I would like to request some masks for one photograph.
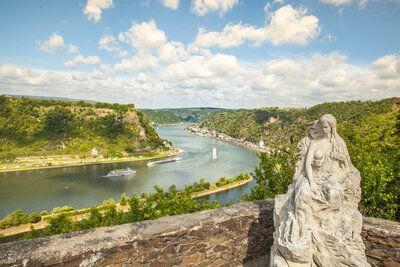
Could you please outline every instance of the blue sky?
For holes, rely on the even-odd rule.
[[[400,95],[400,0],[302,0],[298,1],[280,0],[271,1],[249,0],[73,0],[37,1],[6,0],[0,2],[0,94],[19,94],[75,98],[109,102],[132,103],[141,108],[208,106],[235,108],[250,108],[272,106],[289,107],[304,107],[327,101],[380,99]]]

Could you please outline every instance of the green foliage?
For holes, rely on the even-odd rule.
[[[129,198],[127,197],[126,193],[122,193],[121,196],[119,203],[122,207],[123,206],[126,205]]]
[[[96,147],[102,153],[107,153],[113,157],[122,157],[125,149],[131,154],[146,148],[150,150],[167,149],[155,131],[139,111],[135,110],[133,105],[124,105],[104,103],[87,103],[82,101],[76,102],[56,100],[49,100],[0,96],[0,162],[13,162],[17,157],[26,156],[36,156],[66,154],[90,154],[92,148]],[[140,133],[144,131],[144,135]]]
[[[52,213],[56,214],[64,212],[72,211],[75,209],[71,206],[64,206],[62,207],[57,207],[53,208]]]
[[[267,153],[259,153],[259,166],[257,167],[252,175],[257,183],[257,185],[251,189],[251,193],[248,195],[244,195],[244,200],[259,200],[268,198],[272,198],[277,194],[283,194],[287,192],[288,185],[292,183],[294,172],[295,159],[293,155],[293,150],[282,151],[269,154]]]
[[[311,119],[315,119],[322,114],[330,112],[344,121],[338,120],[338,132],[346,142],[353,164],[360,172],[362,179],[361,183],[362,193],[360,208],[362,215],[400,221],[400,127],[399,98],[395,98],[374,102],[363,102],[357,101],[345,103],[327,103],[310,108],[306,115]],[[244,196],[245,200],[272,198],[277,194],[282,194],[286,192],[288,186],[292,181],[294,166],[296,160],[294,155],[295,149],[288,145],[291,149],[270,154],[260,153],[260,162],[253,175],[257,183],[249,195]]]
[[[396,113],[379,114],[371,116],[361,121],[358,126],[348,123],[341,127],[341,133],[347,144],[350,155],[354,166],[360,171],[362,179],[362,197],[360,207],[364,215],[400,221],[400,137],[397,126],[400,118],[398,111],[396,117]]]
[[[205,201],[201,202],[191,198],[191,194],[184,191],[180,191],[170,190],[170,192],[166,192],[161,188],[155,185],[156,193],[148,194],[145,199],[135,196],[126,199],[130,208],[129,212],[117,211],[114,200],[106,200],[101,207],[92,207],[89,212],[89,215],[82,218],[79,221],[73,220],[71,216],[66,213],[62,213],[54,217],[49,220],[49,226],[44,230],[40,232],[33,230],[24,236],[24,238],[29,238],[65,233],[98,227],[107,226],[139,221],[156,219],[164,216],[184,214],[218,207],[218,204],[212,203]]]
[[[141,110],[149,119],[152,122],[156,124],[172,124],[182,122],[202,122],[206,120],[212,113],[223,110],[218,108],[209,108],[206,107],[202,108],[188,108],[166,109],[155,109],[157,110],[145,109]]]
[[[24,214],[22,210],[18,209],[4,217],[0,222],[0,228],[3,229],[22,224],[33,223],[39,222],[41,220],[41,216],[38,213],[34,212],[30,214]]]
[[[73,119],[74,115],[69,109],[61,107],[56,106],[55,108],[48,111],[45,118],[44,127],[44,131],[46,135],[50,136],[59,137],[63,137],[73,132]]]
[[[307,124],[317,119],[323,114],[328,113],[334,115],[339,122],[350,122],[353,124],[357,124],[364,119],[374,114],[383,114],[391,111],[392,107],[400,104],[400,98],[390,98],[379,101],[366,101],[368,102],[357,101],[326,103],[320,104],[307,109],[286,108],[282,109],[278,108],[267,108],[248,110],[241,110],[217,112],[210,115],[206,122],[202,123],[202,127],[207,127],[211,130],[215,130],[235,138],[257,143],[261,139],[265,141],[265,145],[277,149],[285,149],[296,143],[305,136],[307,129]]]
[[[146,109],[142,109],[141,111],[152,123],[159,124],[173,124],[181,122],[179,121],[181,120],[177,117],[171,112],[167,110],[156,110]]]

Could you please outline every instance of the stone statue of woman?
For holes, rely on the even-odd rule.
[[[336,119],[331,114],[325,114],[310,126],[309,135],[300,141],[298,145],[300,160],[297,164],[293,183],[289,186],[288,191],[285,195],[278,195],[275,199],[274,222],[275,226],[274,239],[274,244],[271,249],[271,267],[303,267],[316,266],[320,267],[359,266],[365,267],[370,266],[367,262],[365,255],[365,248],[360,235],[362,223],[362,217],[358,209],[358,203],[361,197],[360,182],[361,178],[359,173],[352,164],[344,140],[336,133]]]

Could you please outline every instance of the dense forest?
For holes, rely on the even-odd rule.
[[[356,101],[325,103],[317,105],[307,109],[287,108],[270,108],[238,110],[232,110],[221,112],[217,112],[210,115],[207,121],[203,122],[201,126],[226,134],[235,138],[242,139],[256,143],[260,140],[264,140],[265,145],[274,148],[283,149],[294,143],[297,143],[306,133],[309,124],[323,114],[328,113],[334,115],[339,123],[338,127],[340,132],[344,124],[348,125],[359,126],[368,116],[380,114],[396,113],[400,107],[400,98],[391,98],[378,101]]]
[[[140,109],[149,119],[152,123],[160,125],[165,124],[173,124],[183,122],[187,122],[196,123],[205,121],[212,113],[224,110],[224,109],[204,107],[197,108],[187,108],[165,109]]]
[[[144,115],[132,105],[124,105],[118,104],[78,102],[58,100],[48,100],[19,97],[0,96],[0,161],[11,161],[20,156],[50,155],[59,154],[89,154],[94,147],[104,155],[113,157],[125,154],[131,154],[142,151],[150,151],[156,149],[165,149],[165,143],[157,134]]]
[[[251,110],[242,110],[230,112],[215,113],[202,125],[237,138],[241,138],[255,142],[263,138],[266,145],[276,149],[274,153],[269,154],[263,153],[259,155],[260,163],[253,176],[258,183],[245,199],[250,200],[270,198],[277,194],[285,193],[288,186],[292,181],[295,163],[297,159],[295,155],[297,142],[306,135],[309,123],[317,119],[322,115],[328,113],[333,114],[338,122],[338,132],[346,142],[353,164],[361,172],[362,182],[362,199],[359,207],[364,215],[400,221],[400,98],[391,98],[378,101],[371,101],[363,102],[359,101],[328,103],[319,104],[308,109],[286,109],[270,108]]]

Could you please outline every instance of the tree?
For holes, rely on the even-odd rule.
[[[44,129],[47,134],[58,137],[69,134],[73,131],[73,114],[69,109],[58,106],[48,112],[45,119],[45,127]]]
[[[272,198],[277,194],[282,194],[286,193],[288,186],[293,182],[294,168],[295,162],[294,149],[287,151],[276,151],[270,154],[266,153],[260,153],[259,156],[260,161],[258,166],[252,175],[257,184],[251,191],[250,195],[245,195],[244,200],[258,200]]]

